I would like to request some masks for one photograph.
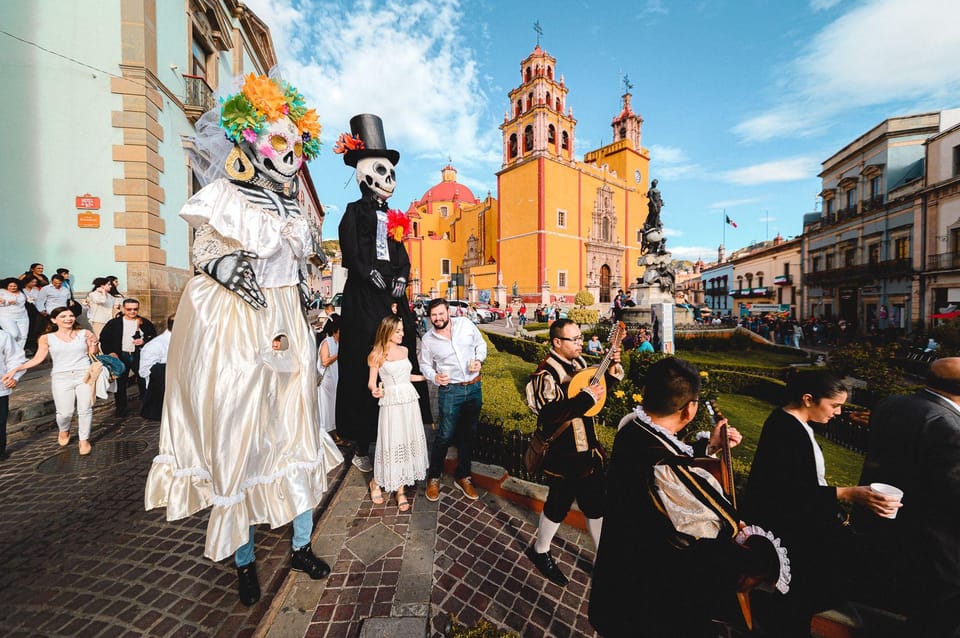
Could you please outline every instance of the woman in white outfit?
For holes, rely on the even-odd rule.
[[[21,282],[15,278],[9,278],[0,282],[0,328],[9,334],[20,348],[24,348],[29,330],[29,320],[26,308],[27,297],[21,290]]]
[[[85,302],[88,308],[88,317],[94,332],[98,338],[104,325],[115,316],[118,306],[117,298],[110,294],[110,282],[107,278],[99,277],[93,280],[93,289],[87,295]]]
[[[69,430],[75,408],[79,419],[79,451],[81,455],[89,454],[91,450],[89,439],[92,421],[93,394],[85,379],[91,363],[88,355],[97,354],[98,340],[92,332],[77,327],[75,316],[65,307],[57,307],[51,311],[50,318],[57,330],[40,336],[36,354],[28,361],[8,371],[3,377],[3,382],[13,377],[17,372],[35,367],[44,361],[49,353],[53,363],[51,372],[52,392],[56,408],[56,418],[59,432],[58,440],[59,446],[67,446],[70,438]]]
[[[338,319],[333,319],[324,327],[327,335],[322,342],[319,350],[318,371],[323,371],[322,380],[319,387],[318,394],[320,409],[320,424],[322,429],[330,434],[338,445],[343,443],[336,432],[336,401],[338,378],[338,360],[340,329]]]

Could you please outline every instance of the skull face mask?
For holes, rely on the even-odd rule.
[[[241,150],[250,160],[260,174],[275,182],[282,184],[290,183],[295,177],[304,160],[303,155],[303,139],[296,126],[288,117],[282,117],[267,124],[253,142],[244,141],[240,143]]]
[[[361,187],[365,186],[382,200],[386,200],[393,195],[396,185],[396,177],[394,164],[384,157],[366,157],[358,160],[356,166],[356,180]]]

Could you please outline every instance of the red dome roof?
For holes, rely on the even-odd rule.
[[[443,181],[430,188],[425,192],[420,201],[423,203],[430,201],[477,203],[478,201],[470,189],[466,186],[455,181],[456,177],[456,169],[449,165],[442,169]]]

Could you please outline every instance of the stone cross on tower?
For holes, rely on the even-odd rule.
[[[534,31],[537,33],[537,45],[539,48],[541,38],[543,34],[542,28],[538,20],[536,20],[533,26]]]

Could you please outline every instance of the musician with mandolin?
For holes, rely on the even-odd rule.
[[[579,326],[571,320],[560,319],[551,324],[550,335],[551,351],[532,375],[527,386],[527,400],[532,410],[538,414],[538,434],[548,446],[541,470],[550,490],[539,521],[535,540],[526,553],[536,568],[548,579],[561,586],[567,585],[567,579],[550,555],[550,543],[575,500],[587,520],[587,528],[596,546],[602,525],[605,493],[605,452],[596,437],[593,418],[603,406],[608,388],[623,379],[619,348],[625,329],[623,322],[615,323],[607,353],[598,365],[589,367],[582,356],[583,338]]]
[[[622,419],[615,440],[608,476],[605,518],[593,575],[589,604],[589,621],[602,637],[655,638],[717,636],[716,620],[728,625],[750,625],[752,620],[747,593],[757,585],[785,592],[789,587],[789,560],[771,532],[743,523],[718,480],[695,462],[709,453],[721,453],[725,443],[736,447],[742,437],[719,416],[714,429],[691,445],[678,438],[680,433],[695,417],[700,403],[700,371],[683,359],[668,357],[649,366],[644,385],[643,404]]]

